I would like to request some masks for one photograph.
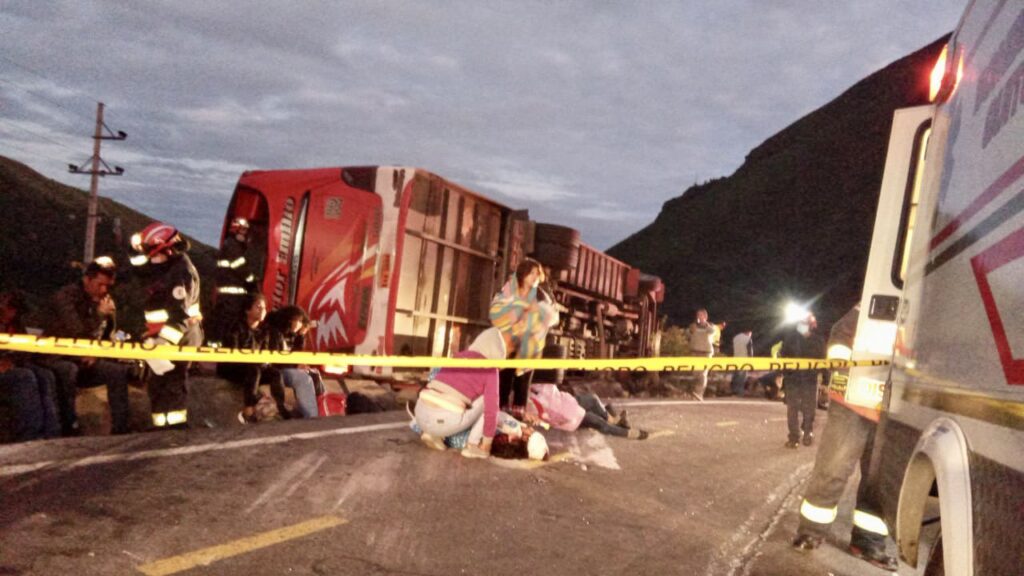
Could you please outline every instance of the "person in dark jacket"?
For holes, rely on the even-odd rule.
[[[268,365],[249,363],[219,363],[217,367],[218,375],[241,387],[243,391],[243,408],[238,417],[242,424],[256,422],[256,407],[261,397],[259,389],[261,384],[269,383],[275,396],[283,396],[283,387],[280,373]],[[265,325],[267,310],[266,298],[259,292],[246,295],[241,312],[228,326],[223,333],[222,346],[238,349],[255,350],[269,350],[270,337]]]
[[[249,223],[244,217],[233,218],[228,227],[228,233],[217,255],[217,267],[215,277],[215,300],[214,311],[206,326],[208,344],[218,346],[223,345],[224,334],[235,322],[245,308],[246,295],[256,292],[256,278],[246,257],[249,244]]]
[[[787,448],[797,448],[801,441],[806,446],[812,446],[814,439],[813,428],[817,403],[818,378],[821,370],[794,370],[784,372],[783,386],[785,393],[785,402],[787,406],[788,435]],[[784,337],[780,355],[784,358],[825,358],[825,346],[824,341],[817,331],[817,322],[815,316],[808,312]]]
[[[301,307],[292,305],[283,307],[269,314],[267,318],[267,327],[269,331],[271,350],[288,352],[305,349],[305,336],[310,326],[310,319]],[[318,418],[317,393],[314,379],[317,375],[307,366],[277,364],[270,368],[280,373],[284,385],[292,388],[295,394],[298,414],[305,418]],[[275,397],[281,414],[288,412],[283,396],[279,398]]]
[[[45,324],[45,333],[51,336],[103,340],[110,340],[116,328],[116,304],[110,292],[116,281],[116,267],[112,259],[103,255],[87,265],[81,279],[60,289],[50,300],[49,316]],[[123,434],[129,432],[130,412],[128,385],[134,370],[133,365],[109,359],[86,357],[51,357],[39,360],[41,364],[52,371],[56,377],[58,404],[63,435],[75,435],[79,433],[75,401],[77,389],[105,385],[111,414],[111,434]]]
[[[56,389],[55,378],[52,371],[37,364],[34,355],[8,352],[0,352],[0,397],[6,398],[13,408],[13,429],[15,442],[57,437],[60,433],[60,424],[55,402]],[[0,293],[0,331],[10,334],[27,334],[22,317],[25,310],[24,297],[18,291]]]
[[[189,243],[173,226],[159,222],[155,222],[132,238],[132,244],[138,255],[133,260],[133,264],[145,257],[145,263],[139,266],[140,273],[146,280],[145,318],[147,339],[158,344],[170,344],[178,346],[200,346],[203,342],[200,303],[200,278],[188,255]],[[188,428],[188,362],[171,363],[165,360],[146,361],[154,372],[148,383],[152,423],[155,428]]]

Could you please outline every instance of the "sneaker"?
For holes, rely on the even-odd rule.
[[[628,414],[627,410],[623,409],[618,416],[618,423],[617,425],[627,429],[631,428],[630,424],[628,420]]]
[[[892,572],[898,571],[899,565],[897,560],[883,549],[875,546],[870,546],[860,547],[851,543],[849,549],[850,553],[855,557],[865,561],[879,568]]]
[[[814,441],[814,433],[805,433],[802,439],[802,443],[806,446],[812,446]]]
[[[428,448],[439,451],[443,451],[447,449],[443,439],[423,432],[420,436],[422,443]]]
[[[799,444],[799,442],[795,440],[790,440],[785,443],[785,447],[787,448],[794,449],[798,448]]]
[[[639,429],[629,429],[627,435],[627,439],[638,440],[644,440],[648,438],[649,434],[647,431]]]
[[[803,552],[808,552],[817,549],[822,543],[823,539],[822,537],[809,534],[798,534],[792,543],[792,547],[797,550]]]
[[[243,425],[257,422],[255,414],[250,415],[246,416],[244,412],[240,411],[237,416],[238,421]]]

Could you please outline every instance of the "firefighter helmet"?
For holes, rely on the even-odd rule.
[[[244,233],[248,232],[250,225],[247,219],[243,217],[237,217],[232,219],[229,225],[229,233],[234,234]]]
[[[181,240],[178,230],[172,226],[161,222],[154,222],[132,238],[133,246],[136,250],[151,257],[159,253],[167,251],[177,245]]]

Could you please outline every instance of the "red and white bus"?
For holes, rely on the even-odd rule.
[[[238,216],[250,220],[250,254],[271,308],[294,304],[304,307],[317,324],[310,340],[312,348],[361,354],[445,356],[464,348],[477,333],[489,326],[488,312],[490,300],[523,257],[533,256],[548,268],[561,320],[550,332],[549,343],[560,353],[578,357],[607,357],[657,354],[658,308],[665,292],[661,282],[580,242],[578,232],[567,227],[530,222],[527,211],[512,209],[429,172],[417,168],[372,166],[289,170],[252,171],[242,174],[226,214],[226,223]]]

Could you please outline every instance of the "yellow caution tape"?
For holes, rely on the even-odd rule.
[[[561,369],[595,371],[657,372],[664,371],[755,371],[841,369],[857,366],[886,366],[888,360],[869,360],[857,361],[812,359],[671,357],[594,359],[555,358],[494,360],[479,358],[467,358],[358,355],[325,352],[256,350],[222,347],[165,345],[132,341],[123,342],[13,334],[0,334],[0,350],[19,352],[120,359],[216,362],[323,365],[384,366],[399,368],[500,368]]]

